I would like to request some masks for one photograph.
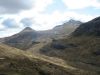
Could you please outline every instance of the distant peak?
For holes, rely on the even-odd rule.
[[[34,30],[30,27],[27,27],[23,30]]]
[[[23,29],[22,32],[25,32],[34,31],[36,31],[31,28],[31,27],[27,27]]]
[[[71,19],[67,22],[71,23],[80,22],[82,22],[77,20],[72,19]]]
[[[71,19],[69,21],[64,24],[72,24],[72,25],[76,24],[80,25],[82,22],[77,20]]]
[[[75,22],[77,20],[71,19],[70,18],[69,22]]]

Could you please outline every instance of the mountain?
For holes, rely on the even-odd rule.
[[[32,32],[35,32],[35,30],[31,29],[33,28],[27,27],[20,32],[21,33],[30,32],[28,33]]]
[[[82,22],[71,19],[72,20],[70,20],[67,22],[61,25],[59,25],[50,30],[42,31],[38,32],[39,34],[40,35],[41,35],[39,39],[42,38],[56,38],[57,39],[62,38],[66,36],[67,36],[72,32],[81,24],[82,24]],[[46,39],[46,41],[47,41],[47,40]]]
[[[100,38],[98,34],[99,32],[100,27],[99,24],[100,19],[98,18],[97,18],[85,23],[76,25],[73,20],[71,20],[61,26],[55,27],[54,29],[46,31],[47,32],[38,32],[28,27],[23,30],[20,32],[10,37],[5,38],[4,42],[0,44],[0,74],[3,75],[100,75]],[[73,27],[75,24],[76,30],[73,32],[72,33],[73,29],[71,30],[72,34],[68,36],[63,36],[68,34],[67,33],[67,32],[61,35],[62,34],[58,34],[59,29],[60,30],[62,31],[62,29],[64,30],[66,31],[66,27],[65,29],[62,27],[65,26],[71,26],[71,23]],[[38,39],[36,38],[40,38],[40,40],[42,39],[51,38],[52,40],[48,42],[37,42]],[[63,37],[65,38],[57,39],[55,38],[59,37],[58,38],[62,36]],[[78,34],[78,35],[75,34],[79,33]],[[54,32],[57,31],[56,33]],[[87,30],[84,30],[85,29]],[[13,47],[10,47],[11,46]],[[21,50],[22,49],[24,50]],[[68,25],[67,24],[68,23]]]
[[[53,28],[53,32],[55,32],[55,34],[59,34],[64,35],[64,34],[68,35],[78,27],[82,22],[71,19],[72,20],[70,20],[62,25],[59,25]]]
[[[92,36],[100,36],[100,17],[98,17],[88,22],[81,24],[72,34],[72,35],[77,36],[81,36],[85,35]]]
[[[0,42],[1,44],[4,40],[4,38],[0,38]]]
[[[100,17],[98,17],[88,22],[81,24],[78,28],[77,27],[75,31],[70,34],[72,35],[69,35],[69,37],[64,38],[56,40],[54,40],[50,43],[49,43],[40,49],[40,53],[44,54],[48,56],[61,58],[62,59],[66,61],[66,63],[67,63],[77,68],[81,68],[79,69],[90,71],[90,73],[94,73],[94,75],[100,75],[100,35],[99,37],[100,33]],[[88,74],[91,75],[93,74]]]
[[[69,21],[65,23],[62,25],[57,26],[50,30],[40,31],[36,31],[29,27],[27,27],[20,32],[12,36],[4,38],[1,39],[4,39],[0,41],[3,42],[3,43],[11,46],[14,47],[25,50],[31,47],[31,46],[40,42],[50,42],[52,39],[53,38],[57,39],[62,38],[66,36],[71,33],[71,32],[75,30],[75,28],[76,28],[82,23],[80,21],[70,20]]]
[[[37,32],[30,28],[31,27],[26,27],[25,29],[18,33],[12,36],[5,38],[4,42],[2,42],[13,47],[15,47],[21,49],[26,49],[31,46],[31,45],[37,43],[35,41],[37,37]]]

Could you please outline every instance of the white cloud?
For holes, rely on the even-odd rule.
[[[64,16],[58,11],[54,11],[53,13],[49,14],[39,14],[35,16],[34,15],[35,27],[33,24],[33,28],[35,28],[37,30],[45,30],[53,28],[54,26],[58,24],[62,21]],[[39,25],[40,27],[37,26],[36,28],[36,25]]]
[[[20,28],[16,29],[6,29],[2,31],[0,31],[0,38],[5,37],[7,37],[17,33],[23,29],[18,29]]]
[[[88,21],[95,17],[95,16],[80,14],[79,14],[76,12],[73,11],[69,12],[71,11],[67,11],[63,13],[62,13],[59,11],[56,10],[50,14],[43,13],[39,13],[33,14],[31,17],[30,15],[25,17],[26,16],[22,17],[24,16],[12,16],[13,20],[14,18],[17,23],[17,26],[18,24],[20,28],[23,28],[24,26],[21,22],[20,24],[21,19],[26,18],[30,18],[32,19],[31,23],[32,22],[34,23],[30,26],[34,29],[37,30],[45,30],[50,29],[56,26],[57,25],[61,24],[65,21],[69,20],[70,19],[80,20],[86,22],[84,21]]]
[[[2,30],[6,27],[5,26],[4,27],[1,23],[0,26],[0,30]]]
[[[59,12],[61,11],[56,10],[51,13],[52,14],[43,13],[46,9],[48,5],[52,4],[53,2],[53,0],[34,0],[34,4],[32,9],[27,11],[22,11],[21,13],[17,14],[13,15],[15,14],[11,15],[13,14],[7,15],[2,16],[5,18],[5,19],[10,17],[11,18],[15,20],[18,26],[19,24],[19,27],[23,27],[25,26],[20,23],[21,19],[25,18],[29,18],[33,19],[33,23],[32,27],[37,30],[42,30],[49,29],[53,27],[58,24],[60,24],[64,21],[69,19],[72,18],[84,21],[87,21],[91,19],[92,18],[91,15],[85,15],[79,14],[73,11],[72,12],[68,11],[67,11],[63,13]],[[86,0],[74,0],[73,1],[72,3],[74,3],[72,4],[69,3],[73,0],[66,0],[65,0],[66,2],[65,3],[68,1],[69,5],[75,5],[73,4],[75,3],[76,5],[80,4],[81,6],[83,3],[84,6],[88,5],[88,2],[91,0],[87,0],[87,2],[86,4]],[[78,2],[82,1],[83,1],[82,4],[78,3]],[[76,3],[74,2],[75,1],[76,1]],[[77,7],[79,6],[75,6]]]
[[[2,23],[4,19],[0,19],[0,30],[2,30],[6,27],[3,25],[2,24]]]
[[[71,9],[80,9],[88,7],[93,7],[100,8],[100,4],[99,0],[63,0],[63,1],[68,8]]]
[[[53,0],[35,0],[34,9],[36,12],[40,12],[45,10],[47,6],[53,3]]]
[[[76,12],[72,11],[67,11],[63,13],[60,13],[62,12],[55,10],[57,11],[52,12],[54,13],[48,14],[41,14],[35,15],[33,21],[35,21],[35,24],[34,22],[32,28],[36,29],[37,30],[45,30],[50,29],[56,26],[57,25],[61,24],[66,21],[70,19],[80,20],[81,21],[85,22],[90,20],[94,18],[96,16],[92,16],[87,14],[88,15],[82,14],[80,14]]]
[[[73,12],[68,11],[70,12],[66,12],[65,11],[64,16],[66,16],[67,19],[69,16],[69,19],[73,19],[85,22],[90,20],[94,18],[96,16],[94,16],[87,14],[80,14],[76,12],[72,11]]]

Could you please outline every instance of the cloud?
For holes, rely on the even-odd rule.
[[[5,14],[12,13],[17,13],[23,10],[27,10],[32,8],[33,4],[33,0],[0,0],[0,10],[3,10],[1,11],[0,12],[2,14],[7,13]]]
[[[7,29],[0,31],[0,38],[5,37],[7,37],[15,34],[21,31],[23,29],[17,28],[15,29]]]
[[[80,9],[88,7],[91,7],[100,8],[100,4],[99,0],[63,0],[63,1],[69,10],[70,9]]]
[[[2,31],[6,28],[4,26],[0,24],[0,31]]]
[[[2,22],[2,23],[5,27],[10,28],[17,28],[18,26],[15,20],[13,19],[7,19]]]
[[[4,18],[2,17],[0,17],[0,20]]]
[[[20,21],[25,27],[30,26],[33,24],[32,19],[30,18],[25,18]]]
[[[3,10],[1,11],[0,12],[0,14],[15,14],[25,10],[30,10],[34,12],[38,12],[36,13],[41,12],[43,12],[46,8],[47,6],[53,2],[53,0],[0,0],[0,10]]]
[[[53,0],[35,0],[34,6],[34,10],[37,12],[43,12],[47,7],[49,5],[53,3]]]
[[[34,16],[34,21],[35,21],[34,25],[32,25],[33,28],[37,30],[44,30],[51,29],[57,25],[59,25],[65,22],[66,21],[70,20],[71,19],[79,20],[80,21],[85,22],[90,20],[94,18],[95,16],[87,14],[80,14],[76,12],[72,11],[68,11],[64,12],[63,13],[58,10],[55,10],[55,11],[49,14],[39,14]]]

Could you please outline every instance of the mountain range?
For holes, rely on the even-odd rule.
[[[29,27],[26,27],[25,29],[18,33],[12,36],[4,38],[2,41],[6,44],[12,46],[12,47],[16,47],[20,49],[24,49],[24,50],[29,48],[30,47],[34,44],[37,44],[39,42],[47,42],[52,40],[52,38],[57,38],[55,39],[66,36],[67,35],[72,32],[75,28],[79,26],[81,23],[80,21],[70,20],[69,21],[65,23],[62,25],[57,26],[52,29],[53,30],[40,31],[36,31]]]
[[[26,27],[25,29],[18,33],[12,36],[4,38],[1,38],[0,49],[0,75],[100,75],[100,17],[98,17],[94,19],[85,23],[83,23],[79,21],[71,20],[68,22],[63,24],[56,27],[51,30],[41,31],[43,32],[33,30],[29,27]]]

